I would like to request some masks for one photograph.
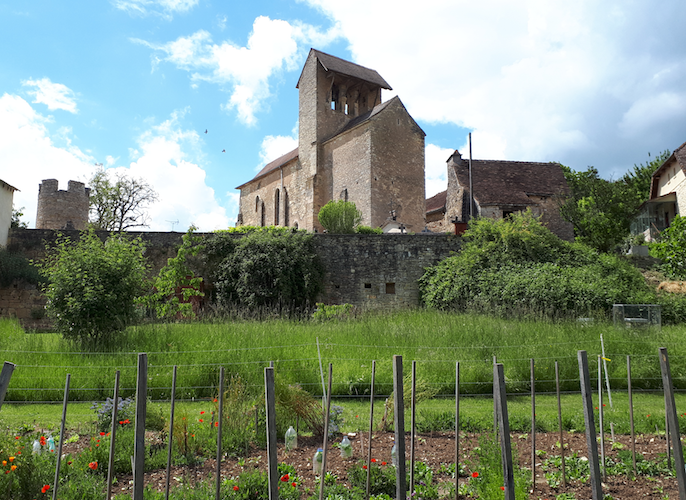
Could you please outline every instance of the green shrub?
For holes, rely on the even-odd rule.
[[[142,293],[146,269],[143,244],[140,238],[132,239],[122,234],[112,235],[103,243],[93,231],[82,233],[78,241],[72,242],[67,238],[59,237],[54,248],[49,248],[46,258],[42,265],[42,271],[49,281],[45,294],[48,300],[46,308],[57,329],[66,339],[77,341],[83,344],[107,344],[116,332],[122,331],[129,325],[137,321],[139,317],[135,302]]]
[[[579,315],[608,314],[614,303],[644,303],[652,301],[656,298],[638,270],[617,256],[598,253],[578,243],[570,243],[559,239],[528,212],[505,220],[477,219],[464,235],[466,241],[461,252],[444,260],[427,271],[420,281],[420,288],[424,302],[431,308],[468,310],[505,315],[527,315],[554,317]]]
[[[313,245],[312,236],[301,232],[274,233],[268,232],[255,232],[237,240],[230,236],[216,235],[208,244],[208,262],[214,262],[216,270],[212,277],[216,291],[217,300],[220,305],[227,306],[233,305],[250,309],[263,308],[303,308],[313,303],[322,286],[323,274],[323,267]]]
[[[352,316],[354,312],[354,306],[351,304],[329,305],[322,303],[316,303],[316,309],[312,316],[313,319],[319,321],[338,320],[345,319]]]
[[[31,262],[22,255],[8,251],[6,248],[0,248],[0,286],[5,287],[9,286],[16,280],[22,280],[28,283],[37,284],[44,281],[38,268],[34,266]]]
[[[352,234],[356,232],[355,230],[359,225],[363,215],[357,209],[354,203],[342,200],[329,202],[320,209],[318,216],[318,220],[327,232],[335,234]]]
[[[380,228],[373,228],[369,226],[358,225],[355,231],[355,232],[359,234],[383,234],[383,230]]]
[[[662,266],[663,270],[670,278],[677,279],[686,279],[686,218],[676,215],[670,226],[661,232],[659,241],[650,244],[650,251],[652,255],[662,260]]]

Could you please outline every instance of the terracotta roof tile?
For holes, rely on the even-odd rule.
[[[295,149],[288,153],[287,153],[267,164],[254,178],[247,182],[235,188],[235,189],[239,189],[251,182],[266,175],[272,171],[275,170],[293,160],[298,158],[298,148]]]
[[[443,191],[427,199],[425,204],[427,213],[436,212],[436,211],[445,210],[447,191]]]
[[[366,81],[392,91],[392,89],[389,84],[381,77],[377,71],[325,53],[315,49],[311,49],[325,69],[331,71]]]

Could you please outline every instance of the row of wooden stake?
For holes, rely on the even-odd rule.
[[[590,478],[593,499],[602,500],[601,463],[605,478],[605,462],[601,356],[598,356],[598,403],[601,449],[601,457],[599,461],[588,363],[586,351],[577,351],[585,422],[585,432],[589,456]],[[500,442],[504,480],[504,499],[514,500],[514,478],[503,364],[494,360],[494,430]],[[142,353],[138,356],[133,467],[133,500],[143,500],[144,481],[145,425],[147,396],[147,354]],[[680,500],[686,500],[686,474],[675,405],[671,374],[666,348],[659,348],[659,354],[665,399],[667,451],[670,457],[669,441],[671,437]],[[393,356],[394,421],[397,456],[396,479],[396,500],[406,500],[407,488],[406,477],[403,372],[402,356]],[[264,371],[265,389],[269,499],[278,500],[278,474],[274,371],[272,362]],[[224,384],[224,368],[220,367],[219,379],[217,448],[216,461],[216,499],[220,499]],[[333,366],[329,363],[328,386],[324,401],[324,437],[319,499],[323,500],[326,469]],[[120,372],[116,370],[107,481],[107,500],[111,499],[119,390]],[[460,363],[456,362],[455,416],[455,496],[459,499],[460,413]],[[416,362],[413,360],[411,376],[410,492],[414,491],[416,380]],[[370,497],[370,482],[374,409],[376,361],[372,361],[369,430],[367,457],[366,498]],[[54,500],[57,496],[71,374],[67,374],[65,387],[53,493]],[[173,367],[165,498],[169,498],[177,369]],[[531,388],[532,482],[535,486],[536,463],[535,376],[533,359],[531,359]],[[563,486],[566,486],[564,447],[560,396],[559,367],[556,361],[555,370]],[[635,439],[631,379],[631,359],[627,356],[628,388],[633,466],[636,473]],[[15,365],[5,361],[0,377],[0,409],[3,402]]]

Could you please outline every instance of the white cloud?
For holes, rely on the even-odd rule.
[[[93,158],[71,144],[70,131],[64,127],[55,137],[51,137],[47,127],[49,120],[34,110],[26,100],[16,95],[4,94],[0,99],[0,157],[3,163],[2,179],[20,190],[14,194],[14,204],[16,208],[25,207],[23,220],[29,223],[29,227],[35,227],[38,186],[45,179],[58,179],[60,189],[66,190],[69,179],[83,181],[91,176],[94,168]]]
[[[167,19],[171,19],[174,13],[183,13],[188,11],[198,4],[200,0],[112,0],[112,4],[117,8],[126,12],[132,15],[139,15],[143,16],[151,14],[158,15]]]
[[[74,113],[78,113],[74,92],[65,85],[51,82],[49,78],[44,78],[37,80],[27,80],[21,83],[26,87],[32,87],[37,90],[27,90],[28,94],[35,97],[34,103],[41,103],[46,105],[50,111],[59,109]]]
[[[430,198],[436,194],[447,189],[447,160],[455,149],[443,148],[433,144],[426,144],[425,153],[425,184],[426,198]]]
[[[594,161],[599,168],[622,164],[626,167],[643,158],[646,152],[678,147],[686,135],[683,107],[686,100],[686,31],[666,29],[665,19],[684,19],[686,4],[673,0],[656,5],[646,1],[628,3],[616,0],[606,2],[550,0],[501,1],[433,0],[407,14],[410,2],[353,0],[343,3],[332,0],[305,0],[330,16],[347,40],[355,62],[375,69],[389,82],[415,118],[433,123],[453,123],[473,130],[474,158],[482,158],[568,162],[574,168],[583,169]],[[374,21],[374,30],[360,20],[360,11]],[[642,137],[635,136],[652,125],[660,128]]]
[[[202,30],[163,44],[155,44],[137,39],[132,40],[167,54],[161,59],[175,65],[179,68],[191,72],[192,82],[208,82],[228,89],[230,96],[223,108],[229,111],[235,111],[241,121],[249,125],[256,124],[256,114],[265,108],[265,103],[271,96],[270,80],[281,71],[292,71],[298,69],[300,63],[298,44],[314,40],[324,44],[338,36],[337,26],[326,32],[321,32],[314,27],[303,24],[294,24],[281,20],[273,20],[268,17],[262,16],[255,19],[246,47],[239,46],[229,41],[224,41],[218,44],[214,43],[209,32]]]
[[[292,132],[292,136],[276,136],[268,135],[263,139],[259,153],[261,162],[256,166],[255,171],[259,171],[268,163],[274,160],[298,147],[298,126],[297,123]]]

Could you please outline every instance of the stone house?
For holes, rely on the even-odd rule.
[[[361,213],[363,226],[382,227],[392,216],[412,233],[423,230],[425,213],[424,142],[425,134],[409,114],[398,97],[382,102],[381,89],[391,90],[390,85],[375,71],[311,48],[297,85],[299,92],[299,131],[298,148],[269,163],[251,180],[237,187],[240,191],[240,204],[237,225],[276,225],[310,230],[322,230],[317,218],[320,208],[333,199],[354,202]]]
[[[649,200],[642,205],[640,213],[632,223],[631,234],[644,234],[647,241],[651,241],[664,229],[668,227],[677,214],[683,216],[681,209],[686,209],[686,142],[674,151],[656,171],[652,174]]]
[[[11,224],[13,205],[13,195],[18,189],[1,180],[0,181],[0,247],[4,247],[7,243],[8,235]]]
[[[560,238],[571,241],[574,237],[572,225],[560,216],[558,205],[559,197],[568,195],[569,189],[562,168],[558,163],[488,160],[472,160],[472,176],[473,202],[471,215],[494,218],[503,218],[513,213],[530,209],[554,233]],[[469,160],[463,159],[457,149],[447,161],[447,172],[448,182],[447,191],[439,194],[427,200],[427,226],[435,232],[456,231],[456,227],[469,221],[470,215],[470,193]]]

